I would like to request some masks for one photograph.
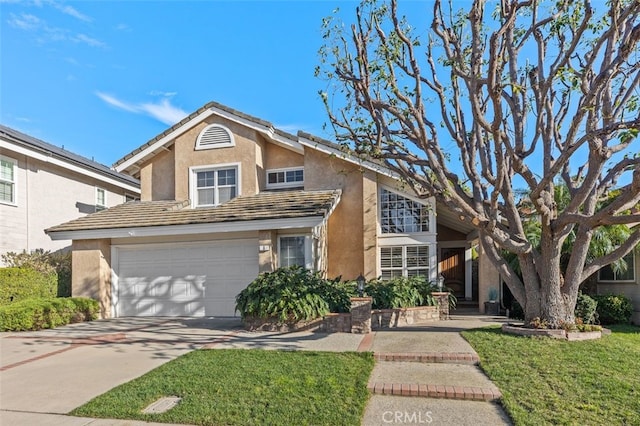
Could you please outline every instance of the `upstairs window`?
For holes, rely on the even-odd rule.
[[[404,233],[416,233],[429,231],[429,210],[427,206],[418,202],[382,188],[381,192],[380,209],[381,216],[380,221],[383,234]]]
[[[304,182],[304,172],[303,168],[288,168],[284,169],[275,169],[267,170],[267,188],[277,188],[296,187],[303,186]]]
[[[196,150],[210,149],[235,146],[235,141],[233,135],[229,129],[219,124],[212,124],[205,127],[199,135],[196,142]]]
[[[634,252],[632,251],[622,258],[626,263],[627,267],[625,271],[618,271],[610,265],[608,265],[600,269],[598,279],[603,282],[635,282],[635,265]]]
[[[232,199],[238,195],[238,187],[237,183],[238,167],[235,166],[231,167],[223,167],[201,168],[192,170],[192,180],[193,184],[192,193],[193,207],[207,207],[219,205]]]
[[[7,157],[0,156],[0,202],[7,204],[16,204],[16,185],[17,165],[17,161]]]
[[[107,208],[106,195],[106,190],[102,188],[96,188],[96,199],[95,208],[96,212],[99,211],[104,210]]]

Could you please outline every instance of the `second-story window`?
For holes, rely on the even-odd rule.
[[[304,183],[304,171],[302,167],[298,167],[294,168],[272,169],[267,170],[267,188],[301,187]]]
[[[224,167],[200,168],[193,171],[194,186],[192,196],[194,207],[205,207],[218,205],[228,201],[236,197],[238,193],[237,181],[238,167]]]
[[[382,233],[417,233],[429,231],[429,210],[427,206],[421,203],[385,189],[382,189],[380,195],[380,220]]]
[[[95,208],[96,212],[99,211],[107,209],[106,190],[102,188],[96,188],[96,199]]]

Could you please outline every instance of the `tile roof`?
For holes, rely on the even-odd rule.
[[[249,196],[241,196],[219,206],[206,208],[191,208],[188,201],[163,201],[131,202],[123,204],[49,228],[45,232],[50,233],[72,231],[77,231],[182,225],[223,223],[262,220],[328,216],[340,199],[341,190],[313,191],[294,190],[293,191],[264,192]]]
[[[140,183],[139,180],[125,174],[117,172],[107,166],[46,142],[0,124],[0,137],[13,143],[51,155],[67,162],[101,174],[127,184],[139,187]]]

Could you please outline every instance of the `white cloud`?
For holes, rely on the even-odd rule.
[[[305,128],[305,126],[298,124],[292,123],[294,124],[274,124],[274,127],[285,132],[296,135],[298,131]]]
[[[107,47],[107,44],[101,41],[83,34],[77,34],[76,36],[71,39],[74,41],[84,43],[91,47],[98,47],[102,48]]]
[[[156,102],[151,102],[136,104],[122,101],[111,95],[101,92],[96,92],[96,95],[106,103],[116,108],[129,112],[140,114],[144,114],[153,118],[167,125],[173,125],[189,114],[183,110],[171,104],[170,99],[164,98]]]
[[[121,23],[115,27],[115,30],[120,31],[126,32],[130,32],[132,30],[127,24]]]
[[[80,12],[76,9],[71,6],[62,4],[55,2],[50,3],[60,11],[65,14],[73,17],[84,22],[92,22],[93,20],[92,18]]]
[[[152,91],[148,93],[151,96],[159,96],[167,98],[169,98],[174,96],[178,93],[176,92],[167,92],[155,90]]]
[[[169,99],[164,98],[158,103],[145,103],[141,105],[141,108],[149,115],[165,124],[172,125],[178,122],[188,114],[183,110],[170,104]]]
[[[12,26],[24,30],[33,30],[38,28],[42,23],[40,19],[34,15],[23,13],[19,15],[15,15],[14,13],[10,13],[10,18],[6,21]]]

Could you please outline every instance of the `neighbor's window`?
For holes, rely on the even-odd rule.
[[[106,190],[102,188],[96,188],[96,200],[95,207],[96,211],[100,211],[105,209],[107,208],[106,201]]]
[[[635,281],[635,264],[634,253],[633,251],[622,258],[627,263],[627,268],[625,272],[617,271],[610,265],[603,267],[599,272],[599,281],[627,281],[631,282]]]
[[[304,267],[307,267],[308,263],[307,254],[307,237],[303,236],[281,236],[279,239],[279,261],[280,267],[287,267],[296,265]]]
[[[236,145],[233,136],[230,130],[223,126],[217,124],[213,124],[204,128],[196,140],[196,150],[230,147]]]
[[[382,188],[381,192],[380,209],[381,216],[380,220],[382,233],[416,233],[429,231],[429,208],[423,204]]]
[[[429,245],[411,245],[409,246],[389,246],[380,248],[381,277],[384,281],[396,277],[411,277],[416,276],[429,277]]]
[[[302,186],[304,182],[304,173],[303,168],[289,168],[285,169],[277,169],[267,170],[267,188],[278,188]]]
[[[215,206],[228,201],[236,197],[238,193],[237,182],[237,174],[238,167],[231,167],[204,169],[198,169],[193,171],[193,177],[195,182],[195,186],[193,196],[194,202],[194,206],[199,207]]]
[[[2,156],[0,159],[0,202],[10,204],[16,204],[16,186],[17,160]]]

